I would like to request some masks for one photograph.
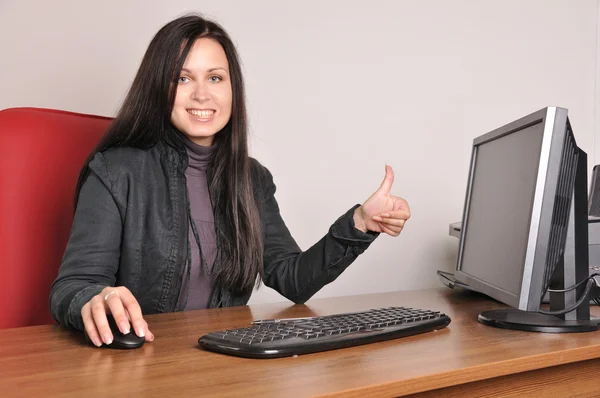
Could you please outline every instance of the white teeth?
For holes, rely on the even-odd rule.
[[[213,115],[214,111],[212,110],[188,110],[189,113],[199,118],[205,119],[209,118]]]

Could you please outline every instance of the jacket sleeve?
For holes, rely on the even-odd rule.
[[[329,229],[326,235],[306,251],[301,250],[291,235],[281,216],[277,202],[274,196],[276,188],[271,173],[262,166],[264,201],[262,205],[263,211],[264,233],[264,283],[295,303],[300,304],[305,302],[324,286],[337,278],[374,240],[380,234],[371,232],[364,233],[355,228],[353,218],[354,211],[359,205],[354,206],[339,218],[335,222]]]
[[[90,163],[88,176],[82,186],[75,213],[70,236],[58,275],[51,288],[49,304],[51,313],[55,320],[66,327],[79,330],[84,328],[81,313],[82,306],[107,286],[114,286],[116,274],[119,264],[122,229],[122,219],[112,193],[106,161],[102,154],[97,154]]]

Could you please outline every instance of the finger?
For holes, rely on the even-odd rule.
[[[120,288],[119,290],[122,303],[129,315],[136,334],[137,336],[141,337],[145,337],[147,328],[147,324],[143,318],[141,308],[132,293],[128,289],[124,288]]]
[[[405,224],[406,220],[404,219],[389,218],[385,217],[375,216],[374,215],[373,220],[386,225],[389,226],[393,226],[402,228]]]
[[[379,215],[378,217],[384,218],[395,219],[401,219],[406,220],[410,219],[411,214],[409,210],[407,209],[400,209],[396,210],[388,211]]]
[[[378,190],[378,192],[388,195],[390,194],[394,179],[394,173],[391,167],[392,166],[390,166],[386,164],[385,168],[386,172],[385,177],[381,185]]]
[[[150,342],[154,341],[154,337],[153,333],[149,330],[148,326],[146,326],[146,332],[145,341]]]
[[[153,334],[149,329],[148,323],[146,321],[145,323],[145,341],[150,342],[154,341],[154,337],[155,338]],[[130,325],[131,323],[131,317],[127,311],[128,310],[125,310],[129,323]]]
[[[403,209],[408,211],[409,212],[410,212],[410,208],[408,203],[405,199],[398,197],[392,196],[392,197],[394,200],[394,204],[393,211]]]
[[[392,210],[396,210],[402,208],[408,209],[409,208],[408,203],[406,200],[400,197],[396,196],[390,195],[390,197],[393,201],[394,205]]]
[[[385,224],[379,223],[379,225],[382,231],[391,236],[395,237],[399,235],[401,231],[401,228],[400,231],[396,231],[392,229],[394,227],[387,227]]]
[[[94,323],[91,310],[91,305],[88,303],[83,306],[81,313],[84,326],[86,332],[88,337],[92,342],[95,346],[99,347],[102,345],[102,341],[100,337],[97,329]]]
[[[381,224],[384,226],[394,232],[398,234],[403,230],[403,227],[393,226],[394,225]]]
[[[102,293],[93,297],[90,303],[93,320],[97,329],[102,340],[106,344],[111,344],[113,340],[113,336],[109,326],[106,314],[105,303]]]
[[[130,333],[130,324],[127,313],[118,294],[118,290],[116,294],[112,294],[106,297],[106,301],[112,315],[121,333],[126,334]]]
[[[385,227],[393,232],[398,233],[399,233],[402,231],[403,227],[382,223],[380,223],[378,224],[384,227]]]

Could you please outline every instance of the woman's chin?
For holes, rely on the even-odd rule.
[[[185,132],[186,137],[191,141],[197,144],[205,146],[211,146],[214,141],[214,135],[217,133],[204,133],[192,132],[194,133]]]

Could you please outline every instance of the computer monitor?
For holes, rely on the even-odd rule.
[[[588,213],[590,217],[594,217],[599,218],[600,216],[600,165],[595,165],[592,172],[592,176],[590,181],[590,185],[588,205]]]
[[[600,320],[590,319],[589,300],[581,296],[592,287],[592,281],[584,282],[589,277],[587,240],[587,154],[577,146],[569,121],[567,109],[548,107],[476,138],[473,143],[456,272],[455,276],[457,280],[514,308],[489,311],[479,314],[478,320],[487,325],[512,329],[547,332],[560,332],[589,331],[598,329]],[[540,304],[543,296],[550,287],[550,310],[542,309]],[[575,286],[580,281],[578,288],[563,292],[552,292]]]

